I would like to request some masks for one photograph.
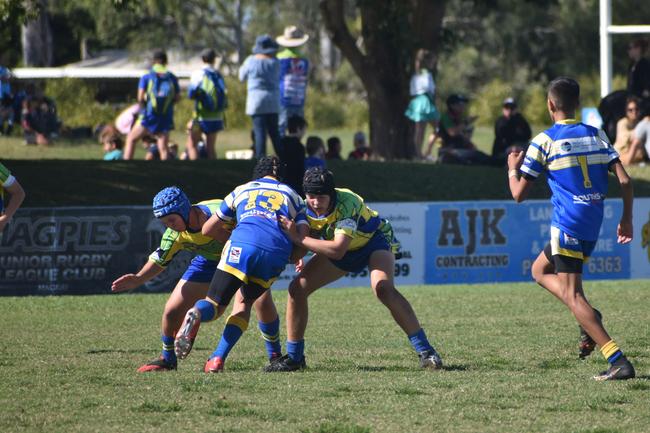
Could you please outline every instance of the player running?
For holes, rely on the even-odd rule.
[[[176,337],[175,346],[177,356],[183,359],[189,354],[201,323],[214,320],[221,316],[238,289],[242,296],[243,309],[228,320],[237,326],[224,330],[223,338],[203,368],[206,373],[223,372],[224,353],[235,345],[248,325],[251,306],[256,299],[270,292],[271,285],[290,261],[294,262],[305,253],[299,249],[294,249],[291,242],[281,229],[277,219],[281,216],[295,222],[303,234],[309,231],[304,202],[298,194],[279,180],[280,160],[276,157],[264,157],[259,160],[254,169],[252,181],[238,187],[226,197],[203,227],[202,234],[216,239],[225,224],[237,223],[225,247],[205,299],[200,300],[187,312],[181,328]],[[279,320],[273,330],[261,327],[265,339],[273,338],[278,343]]]
[[[297,277],[290,283],[287,310],[287,355],[271,363],[264,369],[269,372],[298,370],[306,367],[304,352],[304,336],[308,319],[308,296],[318,289],[342,277],[348,272],[357,273],[368,267],[371,287],[378,298],[390,311],[394,319],[406,334],[411,344],[418,354],[421,368],[440,369],[443,361],[428,340],[410,304],[395,287],[393,278],[395,253],[398,248],[389,222],[380,218],[377,212],[366,206],[360,196],[347,189],[335,188],[333,175],[330,171],[319,168],[312,168],[305,173],[303,187],[306,194],[307,212],[310,229],[318,234],[319,238],[305,236],[297,231],[294,223],[283,218],[283,225],[292,241],[297,245],[317,253],[304,266]]]
[[[153,199],[153,213],[167,228],[163,235],[159,248],[150,255],[149,259],[138,273],[123,275],[112,283],[112,292],[121,292],[138,287],[162,272],[178,252],[185,250],[197,253],[174,289],[165,306],[162,321],[161,339],[163,348],[160,357],[140,367],[139,372],[176,370],[177,366],[177,358],[174,351],[174,337],[187,310],[198,300],[204,298],[208,291],[209,284],[216,269],[219,256],[230,234],[228,226],[214,232],[216,240],[201,233],[201,229],[209,218],[214,215],[223,200],[208,200],[192,205],[184,192],[177,187],[168,187],[159,192]],[[267,343],[267,351],[270,358],[279,356],[281,349],[279,341],[279,318],[270,293],[261,297],[255,305],[263,335],[276,336],[274,344]],[[235,304],[232,317],[226,322],[237,321],[238,308],[244,304],[240,302]],[[276,326],[277,330],[275,334],[267,328]]]
[[[583,264],[594,250],[602,222],[604,205],[608,184],[608,171],[613,172],[621,186],[623,202],[623,214],[617,228],[618,242],[622,244],[630,243],[633,235],[632,220],[633,188],[630,179],[604,132],[575,120],[575,112],[579,105],[579,84],[574,80],[563,76],[552,81],[548,87],[547,108],[554,125],[533,139],[526,153],[513,151],[508,157],[509,185],[513,198],[518,202],[525,201],[533,181],[545,171],[552,194],[552,202],[554,209],[551,225],[551,239],[532,266],[532,274],[537,283],[545,288],[565,304],[575,316],[580,326],[582,336],[580,345],[581,357],[587,356],[597,344],[610,365],[608,370],[593,378],[597,380],[617,380],[633,378],[636,374],[634,368],[604,328],[599,312],[593,309],[585,297],[582,284],[582,274]]]

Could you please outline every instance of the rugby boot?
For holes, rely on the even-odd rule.
[[[180,359],[184,359],[188,356],[192,349],[193,344],[200,326],[200,311],[193,307],[187,312],[183,321],[181,327],[176,336],[174,344],[175,352],[176,356]]]
[[[214,357],[209,359],[206,363],[204,367],[204,372],[207,373],[218,373],[223,372],[224,368],[224,362],[221,357],[217,356]]]
[[[137,371],[140,372],[163,371],[167,371],[176,370],[177,366],[177,362],[172,362],[167,360],[161,356],[158,358],[140,367]]]
[[[420,367],[426,369],[433,369],[431,370],[440,369],[443,367],[443,362],[440,356],[433,347],[431,349],[418,353],[420,363]]]
[[[273,360],[264,368],[264,372],[289,372],[301,370],[306,368],[306,364],[304,355],[301,361],[297,362],[291,359],[288,354],[281,357]]]
[[[594,350],[596,346],[595,342],[579,324],[580,335],[579,344],[579,359],[584,359],[590,355]],[[602,321],[602,314],[596,309],[594,309],[598,319]]]
[[[593,378],[598,381],[617,380],[623,380],[630,379],[635,377],[635,370],[633,366],[627,359],[625,356],[622,356],[614,362],[607,370],[602,372],[598,375]]]

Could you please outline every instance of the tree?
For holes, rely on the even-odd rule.
[[[375,153],[387,159],[412,159],[416,154],[412,137],[413,133],[411,122],[403,115],[409,100],[409,81],[412,74],[415,53],[420,47],[438,53],[441,37],[442,23],[446,0],[385,0],[380,2],[369,0],[357,0],[356,5],[361,17],[361,45],[353,35],[345,19],[345,0],[320,0],[320,6],[325,26],[332,40],[360,78],[367,93],[370,116],[370,141]]]
[[[53,55],[52,33],[47,10],[47,4],[46,0],[38,0],[38,8],[41,12],[34,19],[30,19],[23,25],[22,30],[23,61],[25,65],[43,67],[52,65]]]

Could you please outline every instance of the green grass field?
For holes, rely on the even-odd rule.
[[[491,285],[422,286],[403,289],[446,362],[443,371],[421,371],[403,334],[368,288],[320,290],[311,299],[311,319],[307,335],[307,371],[288,374],[268,374],[260,371],[265,363],[263,344],[254,322],[230,356],[225,374],[205,375],[201,367],[217,341],[224,320],[203,326],[191,357],[181,363],[176,373],[136,374],[137,366],[157,355],[159,322],[166,295],[4,298],[0,304],[0,323],[3,333],[0,355],[0,432],[249,432],[256,431],[279,432],[579,432],[583,433],[648,432],[650,423],[650,368],[649,281],[591,282],[586,289],[592,302],[603,311],[607,327],[636,365],[638,378],[625,382],[597,383],[590,378],[607,365],[597,352],[584,362],[577,359],[577,326],[567,310],[550,295],[531,283]],[[283,313],[286,291],[274,293],[279,307]]]

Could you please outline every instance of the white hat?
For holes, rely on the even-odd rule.
[[[295,26],[289,26],[285,27],[283,35],[277,37],[276,40],[280,45],[287,47],[297,47],[304,44],[309,39],[309,35],[306,34],[300,29]]]

